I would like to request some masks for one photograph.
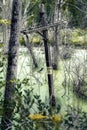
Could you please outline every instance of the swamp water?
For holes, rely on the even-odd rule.
[[[87,51],[83,49],[75,49],[73,54],[72,54],[71,58],[67,60],[61,59],[59,61],[59,70],[57,71],[53,71],[54,86],[54,90],[57,101],[61,106],[61,112],[63,112],[67,110],[69,105],[70,106],[77,108],[75,109],[80,109],[86,112],[87,112],[87,101],[83,99],[77,97],[76,94],[73,93],[72,87],[70,87],[69,78],[71,79],[71,74],[70,76],[71,70],[70,71],[71,66],[73,68],[76,66],[79,67],[79,64],[84,64],[83,69],[86,63],[87,65]],[[23,47],[19,50],[18,74],[18,78],[21,80],[25,78],[29,78],[29,80],[27,88],[34,88],[33,93],[36,94],[40,95],[42,100],[46,102],[48,102],[49,97],[48,93],[47,75],[45,61],[44,48],[40,48],[38,47],[34,48],[34,53],[39,67],[35,69],[31,58],[29,53],[27,49]],[[65,73],[68,77],[67,76],[68,82],[68,86],[63,86],[64,79],[65,77]],[[23,87],[23,89],[27,89],[25,88]],[[74,69],[72,69],[73,72]]]

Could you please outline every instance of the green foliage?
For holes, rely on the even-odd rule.
[[[29,129],[29,130],[33,129],[33,122],[28,119],[28,115],[30,114],[30,110],[34,102],[35,101],[31,98],[32,88],[31,90],[27,89],[28,90],[24,89],[26,90],[22,90],[22,85],[25,85],[25,87],[27,82],[28,84],[28,79],[24,79],[24,81],[23,79],[21,83],[18,79],[17,84],[15,96],[15,101],[16,107],[15,108],[13,120],[14,120],[14,125],[15,129],[19,129],[17,128],[22,129]]]
[[[64,119],[63,125],[65,129],[71,129],[78,130],[76,129],[86,130],[87,128],[87,113],[83,112],[80,110],[79,111],[71,107],[70,108],[70,109],[65,116]]]
[[[80,27],[85,28],[87,26],[86,21],[87,17],[86,16],[86,10],[87,6],[86,8],[87,4],[83,4],[87,2],[86,0],[84,2],[80,0],[79,1],[73,0],[66,0],[63,6],[62,7],[63,11],[67,10],[69,15],[68,14],[69,19],[68,17],[69,21],[70,28],[71,27]]]
[[[76,45],[87,45],[87,31],[85,30],[79,29],[75,29],[74,31],[73,29],[72,35],[71,42]]]
[[[11,23],[11,21],[6,19],[0,19],[0,24],[10,25]]]
[[[17,85],[15,95],[15,102],[16,106],[15,108],[14,115],[13,119],[14,129],[18,129],[39,130],[40,126],[41,126],[47,130],[53,130],[53,128],[58,128],[54,130],[59,130],[59,124],[58,126],[55,122],[56,120],[60,121],[61,119],[60,117],[54,116],[54,118],[52,116],[52,119],[50,117],[49,120],[41,120],[41,122],[37,122],[29,118],[29,115],[34,114],[40,113],[41,114],[44,116],[46,116],[51,117],[52,113],[52,109],[48,103],[42,102],[41,98],[40,100],[40,95],[33,95],[33,89],[22,89],[22,87],[27,85],[29,80],[30,79],[25,79],[21,81],[19,80],[17,81]],[[57,114],[60,112],[56,109],[59,107],[56,107],[54,112],[53,113],[53,114]],[[53,118],[55,121],[53,123],[52,120]]]
[[[20,36],[20,44],[22,45],[26,44],[25,43],[23,36]]]
[[[0,49],[0,118],[2,116],[3,110],[3,103],[4,97],[4,93],[5,79],[5,73],[2,72],[5,72],[6,61],[6,57],[2,57],[2,49]]]
[[[32,35],[32,43],[34,43],[34,45],[39,45],[43,43],[42,37],[37,34],[33,34],[35,35]]]
[[[49,0],[51,1],[47,0],[42,0],[42,3],[44,3],[47,15],[48,19],[48,22],[50,22],[51,18],[53,15],[55,7],[56,1],[57,0]]]
[[[28,18],[27,19],[27,26],[33,26],[31,25],[36,24],[40,25],[39,11],[39,4],[43,3],[45,6],[45,8],[47,16],[47,19],[50,23],[50,20],[53,15],[55,4],[56,0],[52,1],[52,0],[51,1],[47,0],[31,0],[30,4],[29,8],[30,7],[27,13]]]
[[[75,29],[69,29],[61,30],[62,41],[63,45],[64,43],[68,43],[70,45],[82,46],[86,46],[87,44],[87,30],[86,29],[82,29],[79,28]]]

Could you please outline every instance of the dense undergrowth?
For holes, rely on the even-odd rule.
[[[72,28],[74,29],[66,28],[68,29],[64,29],[60,30],[61,40],[62,44],[66,44],[78,46],[86,46],[87,44],[87,29],[83,29],[77,28],[78,29]],[[29,40],[31,44],[32,42],[35,46],[38,45],[36,46],[43,44],[43,41],[40,35],[39,37],[39,34],[33,34],[31,36],[30,34],[30,39]],[[49,34],[49,41],[48,41],[52,46],[54,42],[53,37],[53,31],[51,30]],[[20,38],[20,42],[23,46],[24,43],[24,40],[22,36]]]

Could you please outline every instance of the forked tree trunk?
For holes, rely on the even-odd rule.
[[[17,70],[17,66],[18,54],[19,42],[20,26],[21,9],[21,0],[13,0],[12,13],[11,28],[10,37],[8,51],[8,63],[7,67],[6,82],[5,92],[4,97],[3,112],[1,123],[1,130],[12,130],[12,122],[13,114],[15,106],[15,90],[16,84]]]

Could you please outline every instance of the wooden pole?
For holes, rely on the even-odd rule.
[[[53,28],[61,23],[57,22],[57,23],[51,24],[48,25],[48,23],[46,26],[36,27],[32,27],[27,29],[21,30],[21,33],[28,33],[26,34],[30,33],[40,31],[51,28]],[[65,23],[66,22],[62,21],[64,24],[65,26]]]
[[[44,45],[45,51],[45,55],[47,70],[48,79],[49,93],[50,105],[53,106],[57,105],[56,104],[54,93],[54,89],[53,78],[53,71],[52,67],[51,58],[50,50],[48,42],[48,31],[49,30],[45,29],[42,31],[43,35]],[[47,24],[45,11],[44,6],[44,4],[40,4],[39,6],[40,12],[40,21],[43,26],[46,26]]]

